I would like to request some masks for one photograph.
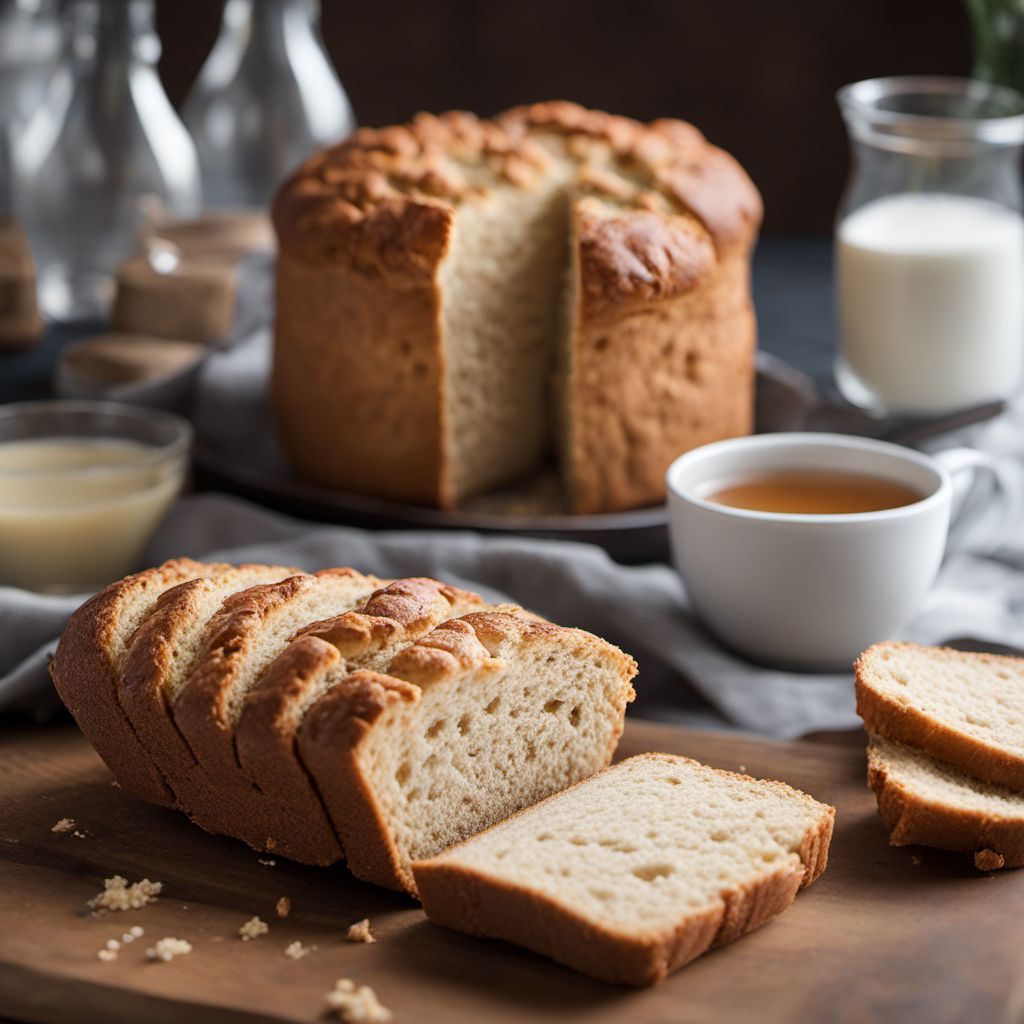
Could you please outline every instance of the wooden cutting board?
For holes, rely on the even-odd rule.
[[[510,945],[464,937],[430,925],[411,899],[357,882],[341,868],[313,869],[278,860],[273,867],[238,842],[204,834],[176,813],[138,803],[118,790],[85,740],[70,726],[0,733],[0,1015],[39,1022],[307,1022],[323,1019],[324,995],[341,976],[371,984],[399,1023],[437,1020],[446,1024],[556,1020],[599,1022],[886,1022],[1014,1022],[1024,1018],[1024,871],[981,875],[962,858],[931,851],[891,848],[864,783],[863,736],[837,742],[780,744],[630,721],[619,753],[661,750],[691,755],[711,764],[787,781],[838,807],[830,865],[822,878],[770,925],[698,960],[653,989],[634,991],[600,983]],[[91,916],[85,904],[114,873],[164,882],[160,901],[138,911]],[[195,951],[170,963],[147,963],[144,949],[163,935],[187,938]],[[96,952],[135,923],[146,933],[110,963],[98,961]],[[348,944],[341,939],[348,924],[368,915],[379,940],[375,945]],[[256,913],[271,925],[269,935],[243,944],[237,928]],[[282,955],[293,939],[319,948],[298,963]],[[50,832],[62,817],[72,817],[85,837]],[[285,920],[275,916],[275,902],[289,896],[294,908]]]

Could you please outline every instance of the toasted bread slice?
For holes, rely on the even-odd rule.
[[[995,782],[1024,793],[1024,659],[891,642],[874,645],[862,654],[855,664],[857,709],[870,733],[913,746],[984,781]]]
[[[942,762],[919,750],[878,736],[871,736],[868,750],[868,781],[877,798],[879,811],[890,832],[890,842],[896,846],[915,844],[972,854],[979,870],[1024,866],[1024,795],[1001,785],[980,781],[957,767]]]
[[[533,806],[431,859],[415,862],[412,867],[424,911],[433,922],[467,933],[512,941],[604,980],[633,985],[653,984],[714,946],[721,945],[765,923],[790,905],[798,889],[813,882],[825,869],[835,810],[788,786],[713,769],[689,759],[665,754],[645,754],[629,759]]]

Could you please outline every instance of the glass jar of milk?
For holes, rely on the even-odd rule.
[[[836,379],[845,398],[865,408],[910,415],[938,414],[1013,395],[1020,386],[1024,369],[1024,237],[1020,157],[1024,136],[1024,97],[1012,90],[975,81],[950,78],[903,77],[863,81],[841,89],[837,97],[850,135],[854,169],[840,210],[836,232],[836,266],[841,339]]]

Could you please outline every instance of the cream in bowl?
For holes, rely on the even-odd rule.
[[[167,413],[110,403],[76,402],[17,403],[0,407],[0,584],[42,591],[79,592],[95,589],[133,570],[146,543],[180,489],[186,469],[192,430],[184,420]]]
[[[696,614],[730,648],[755,661],[801,669],[848,669],[858,653],[875,642],[891,638],[907,623],[931,586],[943,557],[954,499],[983,470],[998,484],[996,465],[981,453],[958,448],[932,457],[892,444],[846,435],[786,433],[739,438],[710,444],[684,454],[669,467],[667,477],[673,556]]]

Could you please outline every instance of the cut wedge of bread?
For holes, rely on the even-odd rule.
[[[197,761],[180,799],[191,818],[207,830],[235,836],[258,816],[257,795],[238,764],[234,740],[235,728],[247,694],[271,663],[297,633],[313,622],[357,608],[382,584],[379,579],[344,568],[291,577],[276,583],[251,587],[226,599],[209,626],[204,650],[173,702],[174,719]]]
[[[360,609],[309,625],[278,656],[246,698],[234,737],[240,766],[261,797],[261,814],[250,816],[249,831],[238,835],[257,848],[273,848],[275,852],[309,863],[331,864],[343,854],[318,794],[298,756],[295,745],[296,728],[317,697],[357,668],[382,669],[397,651],[415,641],[443,621],[483,606],[482,597],[431,579],[401,579],[375,592]]]
[[[428,917],[434,922],[470,934],[509,940],[607,981],[636,985],[653,984],[707,950],[755,929],[788,907],[799,888],[813,882],[826,866],[835,810],[788,786],[713,769],[688,759],[664,754],[646,754],[626,760],[436,856],[413,864],[416,886]]]
[[[136,631],[165,591],[183,582],[211,573],[226,570],[229,566],[205,564],[179,558],[114,583],[86,602],[72,617],[65,630],[49,667],[57,691],[91,743],[125,790],[154,804],[173,805],[174,797],[146,746],[141,742],[119,702],[117,688],[121,661]]]
[[[855,664],[857,709],[870,733],[913,746],[939,760],[959,767],[982,781],[999,783],[1024,793],[1024,659],[891,642],[874,645],[862,654]]]
[[[301,570],[279,566],[243,565],[237,567],[225,566],[222,571],[179,584],[164,592],[137,631],[122,661],[117,683],[119,701],[137,734],[173,792],[181,791],[197,761],[174,721],[171,706],[204,648],[209,624],[227,598],[250,587],[270,583],[301,574]]]
[[[355,671],[322,694],[308,711],[299,729],[299,753],[329,811],[351,871],[365,880],[393,888],[415,889],[410,865],[607,766],[622,730],[625,706],[633,697],[634,660],[612,645],[582,631],[498,611],[473,613],[444,623],[393,658],[384,672]]]
[[[878,736],[871,736],[868,749],[868,781],[877,798],[880,815],[890,831],[890,842],[897,846],[916,844],[973,854],[977,866],[982,870],[1024,866],[1024,795],[1001,785],[980,781],[957,767],[942,762],[919,750]]]

